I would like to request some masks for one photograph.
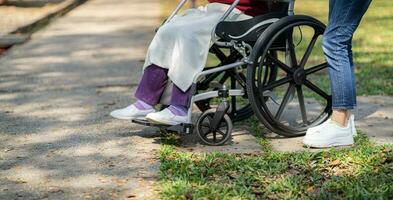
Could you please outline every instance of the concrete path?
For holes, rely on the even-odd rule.
[[[31,41],[22,46],[14,48],[0,60],[0,199],[123,199],[127,198],[154,199],[153,184],[157,178],[158,163],[155,152],[159,148],[157,132],[126,122],[113,120],[107,115],[114,108],[127,105],[132,101],[132,95],[141,73],[141,61],[144,57],[146,48],[154,33],[154,28],[159,24],[160,6],[157,0],[112,0],[91,0],[35,35]]]

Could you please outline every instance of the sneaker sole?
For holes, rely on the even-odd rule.
[[[125,120],[134,120],[136,119],[141,120],[145,120],[145,117],[129,117],[117,116],[110,114],[110,116],[116,119]]]
[[[169,125],[173,126],[178,125],[186,122],[175,122],[171,121],[159,120],[152,118],[150,118],[146,117],[146,120],[150,121],[150,122],[159,124],[164,125]]]
[[[354,143],[353,136],[351,135],[343,137],[335,138],[335,141],[331,142],[327,144],[321,144],[323,143],[315,144],[319,142],[305,141],[304,140],[304,144],[308,147],[315,148],[328,148],[335,147],[346,146],[350,146],[354,145]]]

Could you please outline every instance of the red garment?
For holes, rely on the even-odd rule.
[[[268,11],[268,6],[266,1],[250,0],[241,0],[239,4],[237,5],[237,9],[241,10],[244,13],[248,15],[255,16],[261,15],[267,13]],[[211,3],[215,3],[232,4],[233,2],[233,0],[208,0],[210,4]]]

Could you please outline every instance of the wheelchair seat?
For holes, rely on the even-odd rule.
[[[281,12],[276,12],[274,13],[270,13],[263,15],[258,16],[250,19],[239,21],[226,21],[220,22],[217,26],[215,30],[216,35],[222,39],[228,41],[233,41],[231,40],[239,41],[243,41],[249,43],[255,43],[259,37],[264,31],[269,26],[276,21],[288,15]]]

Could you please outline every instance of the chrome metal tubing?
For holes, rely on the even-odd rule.
[[[239,61],[234,63],[222,66],[213,68],[213,69],[206,70],[199,73],[195,76],[193,83],[196,84],[200,78],[209,74],[216,73],[214,72],[224,71],[233,68],[240,67],[238,66],[246,65],[247,63],[243,61]]]
[[[188,0],[181,0],[175,9],[168,18],[165,22],[165,24],[171,21],[180,10],[184,5],[187,1]]]

